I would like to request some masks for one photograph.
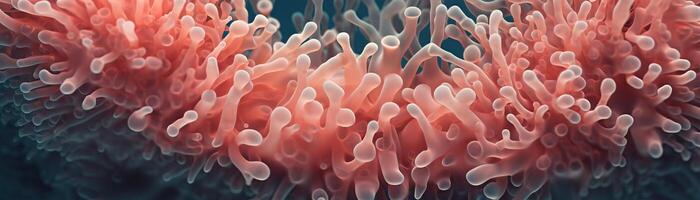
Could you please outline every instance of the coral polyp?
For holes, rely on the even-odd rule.
[[[150,168],[140,173],[160,176],[166,181],[191,183],[182,188],[230,188],[207,198],[230,197],[238,193],[261,199],[423,199],[446,198],[471,199],[536,199],[597,197],[589,191],[607,187],[620,192],[619,198],[700,198],[694,191],[681,194],[634,193],[636,185],[648,185],[638,177],[656,177],[649,165],[677,156],[692,174],[700,170],[700,148],[698,85],[696,78],[700,59],[700,8],[698,0],[466,0],[460,6],[444,4],[440,1],[388,0],[381,5],[374,1],[336,0],[332,5],[336,13],[324,12],[323,0],[308,1],[306,15],[294,14],[291,24],[283,24],[274,16],[278,1],[155,0],[0,0],[0,101],[4,122],[18,126],[20,136],[35,141],[41,151],[57,151],[67,163],[94,159],[99,151],[117,169]],[[94,188],[80,192],[83,198],[102,198],[110,194]],[[279,29],[293,25],[299,31],[286,38]]]

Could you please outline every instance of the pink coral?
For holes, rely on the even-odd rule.
[[[18,77],[31,77],[17,86],[28,103],[21,106],[31,115],[31,127],[51,123],[53,127],[40,140],[48,141],[88,120],[91,113],[112,112],[116,121],[154,142],[163,154],[186,155],[190,168],[186,180],[193,182],[199,172],[232,165],[244,175],[247,184],[270,179],[273,174],[283,176],[273,198],[283,198],[294,186],[315,198],[344,198],[353,190],[358,199],[387,198],[395,199],[420,198],[429,190],[448,190],[481,191],[486,198],[528,199],[552,178],[571,178],[579,181],[584,194],[589,181],[608,175],[612,169],[626,165],[625,151],[636,150],[638,156],[657,158],[664,154],[664,143],[688,160],[699,155],[700,139],[696,120],[700,119],[695,78],[700,56],[700,9],[695,2],[680,0],[600,0],[596,1],[532,0],[465,1],[476,10],[491,13],[471,19],[458,7],[448,7],[435,0],[413,6],[403,1],[389,1],[379,14],[376,3],[366,2],[371,14],[365,22],[353,11],[344,12],[344,20],[360,29],[370,41],[358,55],[351,49],[351,34],[319,28],[320,18],[306,24],[301,32],[281,43],[278,34],[279,22],[268,16],[273,3],[261,0],[254,5],[261,14],[249,22],[244,0],[223,1],[103,0],[0,0],[0,22],[13,39],[1,41],[8,46],[32,49],[32,56],[16,59],[0,53],[2,81]],[[456,41],[463,46],[463,55],[456,55],[440,47],[446,41]],[[418,33],[427,26],[430,32],[430,44],[420,45]],[[41,106],[50,102],[61,102],[59,107]],[[322,12],[318,1],[314,1],[316,13]],[[517,191],[506,193],[510,185],[518,187]],[[147,159],[155,151],[144,150]],[[512,16],[512,22],[504,19],[504,15]],[[394,18],[403,22],[397,28]]]

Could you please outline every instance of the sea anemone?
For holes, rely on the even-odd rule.
[[[388,0],[380,7],[375,1],[333,0],[336,15],[328,16],[321,0],[309,1],[306,14],[291,17],[298,31],[283,42],[280,21],[271,16],[274,3],[268,0],[251,1],[256,16],[250,15],[244,0],[0,0],[0,86],[3,121],[15,123],[21,136],[34,140],[41,150],[60,152],[64,160],[78,160],[91,152],[107,152],[118,164],[128,160],[162,158],[173,162],[159,162],[163,180],[183,177],[193,185],[199,174],[220,172],[226,176],[201,181],[245,183],[256,198],[371,199],[441,198],[548,199],[555,192],[551,183],[565,180],[574,197],[586,196],[593,187],[628,184],[650,170],[629,171],[631,164],[657,162],[672,150],[688,163],[691,175],[700,169],[700,147],[698,86],[696,75],[700,61],[700,2],[696,0],[465,0],[466,7],[448,6],[439,1]],[[361,5],[368,15],[362,19],[358,16]],[[91,199],[104,194],[83,195]]]

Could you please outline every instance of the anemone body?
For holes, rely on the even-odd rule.
[[[392,0],[380,5],[372,1],[335,1],[336,16],[324,15],[323,1],[309,1],[307,14],[291,17],[298,32],[282,42],[279,21],[271,16],[273,2],[265,0],[253,1],[254,11],[247,11],[245,1],[129,0],[0,0],[0,46],[0,78],[4,119],[20,128],[20,136],[32,139],[44,151],[58,151],[68,161],[80,160],[96,151],[108,155],[111,165],[141,159],[140,166],[162,166],[162,171],[150,169],[147,175],[159,174],[164,180],[185,179],[187,183],[206,182],[214,188],[225,185],[236,194],[244,189],[257,198],[370,199],[442,198],[446,196],[497,199],[548,199],[557,194],[554,183],[564,182],[574,197],[588,196],[590,189],[610,187],[626,191],[647,185],[632,174],[650,175],[646,166],[669,154],[677,155],[692,173],[700,169],[700,140],[696,74],[700,57],[700,8],[697,1],[678,0],[658,1],[652,0],[544,1],[530,0],[464,1],[473,13],[465,13],[458,5],[449,7],[438,1]],[[100,198],[99,190],[81,192],[84,198]],[[355,10],[364,6],[369,14],[362,20]],[[447,42],[458,45],[457,53],[443,46]],[[370,42],[357,48],[358,36]],[[220,175],[199,177],[202,172]]]

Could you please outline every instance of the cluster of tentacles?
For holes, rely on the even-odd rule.
[[[380,6],[373,1],[334,1],[335,16],[324,15],[323,0],[309,1],[307,14],[292,17],[299,32],[282,41],[279,21],[269,16],[274,2],[263,0],[252,2],[258,15],[251,17],[243,0],[222,1],[206,0],[0,0],[0,96],[4,120],[20,127],[20,135],[34,140],[42,150],[59,151],[70,161],[94,151],[109,152],[116,160],[145,159],[168,159],[177,164],[162,169],[166,180],[183,177],[192,184],[201,172],[227,175],[202,182],[225,181],[239,192],[243,184],[251,185],[257,198],[288,198],[341,199],[353,196],[359,199],[387,198],[398,199],[429,197],[449,192],[449,196],[485,197],[491,199],[547,199],[551,193],[546,185],[555,180],[567,181],[575,193],[585,196],[591,188],[613,185],[631,185],[630,163],[652,162],[673,150],[696,171],[700,169],[700,147],[698,86],[696,75],[700,61],[700,8],[697,1],[677,0],[547,0],[465,1],[477,17],[457,6],[446,6],[439,1],[391,0]],[[356,11],[362,4],[369,15],[361,20]],[[459,45],[459,52],[443,46],[448,43]],[[357,48],[358,37],[370,42]],[[429,33],[429,38],[421,38],[423,32]]]

